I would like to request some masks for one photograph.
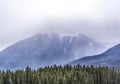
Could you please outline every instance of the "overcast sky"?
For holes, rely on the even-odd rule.
[[[106,41],[112,43],[116,43],[120,41],[120,32],[119,34],[120,28],[120,24],[119,26],[120,18],[120,0],[0,0],[0,50],[17,41],[28,37],[38,32],[51,32],[70,33],[74,33],[78,32],[83,33],[90,34],[93,36],[94,36],[102,41]],[[86,22],[95,27],[81,27],[77,26],[73,28],[74,27],[64,27],[62,28],[58,27],[54,28],[48,27],[46,28],[42,26],[46,26],[49,23],[62,22],[62,24],[64,23],[68,25],[73,23],[78,25],[79,21],[80,23],[82,21],[86,23]]]

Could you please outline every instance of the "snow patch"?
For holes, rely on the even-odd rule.
[[[71,44],[72,40],[72,36],[69,41],[69,44]]]
[[[93,45],[93,43],[91,42],[89,42],[89,46]]]
[[[38,37],[34,37],[34,40],[38,40]]]

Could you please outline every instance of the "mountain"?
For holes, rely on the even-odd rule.
[[[82,34],[72,35],[62,35],[54,33],[50,34],[44,33],[40,33],[36,35],[26,39],[18,42],[13,45],[12,45],[1,52],[0,53],[0,68],[4,69],[18,68],[24,68],[27,66],[29,66],[33,68],[39,67],[43,67],[48,65],[59,64],[64,64],[73,60],[78,56],[78,53],[81,56],[89,55],[94,53],[98,51],[104,47],[99,43],[100,42],[95,41],[88,37]]]
[[[90,66],[88,65],[100,66],[104,66],[113,67],[120,68],[120,44],[117,45],[109,49],[105,52],[99,55],[89,56],[78,59],[74,61],[70,62],[70,64],[76,65],[77,64],[86,65]]]

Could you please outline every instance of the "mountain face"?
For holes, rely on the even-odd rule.
[[[77,60],[71,62],[70,64],[76,65],[77,64],[86,65],[90,66],[88,65],[101,66],[106,66],[120,68],[120,44],[117,45],[111,48],[105,52],[99,55],[92,56],[86,57],[81,58]]]
[[[33,68],[46,66],[49,65],[58,64],[62,64],[67,63],[75,59],[75,58],[79,56],[77,55],[82,56],[89,55],[94,53],[98,50],[102,49],[103,47],[102,45],[95,41],[82,34],[74,35],[73,36],[65,35],[62,36],[58,34],[53,33],[53,34],[40,33],[36,35],[27,39],[20,41],[0,52],[0,68],[4,69],[19,68],[26,68],[24,67],[29,66]]]

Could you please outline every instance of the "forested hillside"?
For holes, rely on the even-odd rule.
[[[78,65],[74,66],[69,65],[63,66],[59,66],[53,65],[55,66],[50,66],[43,68],[39,68],[41,69],[34,70],[28,67],[24,70],[20,70],[12,71],[9,70],[5,71],[0,71],[0,84],[120,84],[120,72],[119,70],[111,69],[110,69],[106,67],[95,67],[91,66],[91,67],[86,66],[82,66]]]

